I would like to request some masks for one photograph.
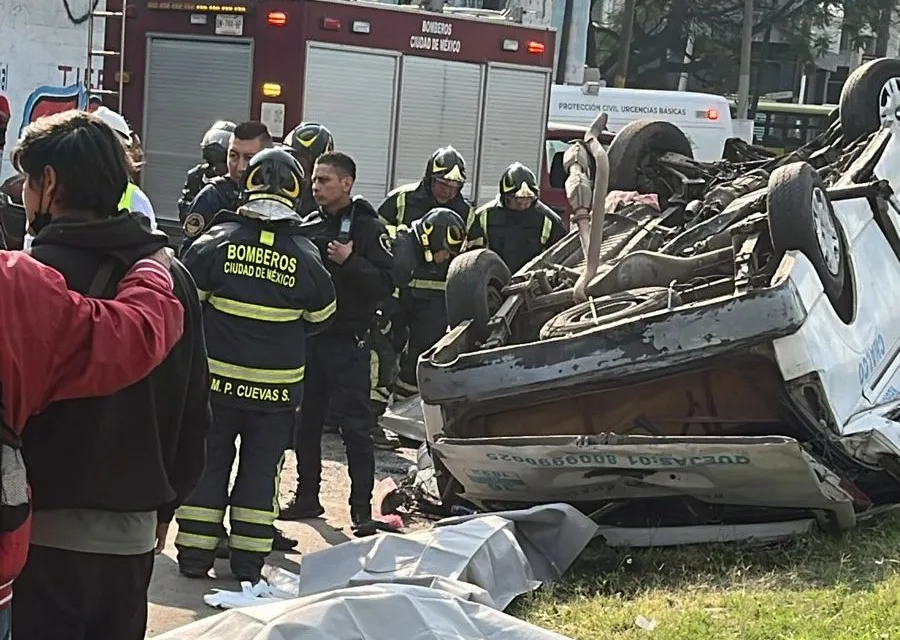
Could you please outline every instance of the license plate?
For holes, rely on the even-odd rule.
[[[243,36],[244,15],[240,15],[216,14],[215,35]]]

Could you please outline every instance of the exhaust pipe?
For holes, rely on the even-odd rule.
[[[587,300],[586,287],[595,276],[599,267],[599,259],[603,236],[603,228],[605,216],[605,202],[608,191],[609,169],[608,157],[599,140],[601,132],[605,130],[608,116],[602,112],[594,121],[582,141],[575,141],[564,154],[563,161],[564,167],[568,174],[565,185],[567,199],[574,212],[571,219],[576,224],[585,261],[585,266],[574,287],[574,298],[577,303]]]

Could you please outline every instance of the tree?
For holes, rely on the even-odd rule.
[[[673,89],[676,76],[686,70],[710,91],[732,93],[737,85],[738,57],[740,47],[743,0],[638,0],[629,63],[629,86]],[[807,65],[829,46],[826,27],[833,29],[843,22],[855,33],[867,26],[874,32],[882,32],[885,50],[889,18],[900,5],[900,0],[756,0],[756,13],[753,29],[757,54],[755,68],[757,75],[753,84],[758,86],[763,65],[757,61],[767,60],[773,32],[787,46],[798,65]],[[618,59],[620,15],[613,15],[612,24],[594,28],[597,45],[595,64],[609,81]],[[684,60],[685,44],[691,36],[694,40],[693,54],[688,62]]]

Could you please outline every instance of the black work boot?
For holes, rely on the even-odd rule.
[[[317,497],[311,498],[302,495],[298,492],[285,508],[281,510],[278,520],[293,521],[317,518],[324,514],[325,511],[319,502]]]
[[[363,505],[351,505],[350,509],[351,515],[351,523],[353,528],[357,528],[366,523],[372,520],[371,511],[371,506],[367,504]]]

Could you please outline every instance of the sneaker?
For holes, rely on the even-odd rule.
[[[399,448],[400,442],[397,440],[390,438],[383,428],[376,427],[373,431],[373,443],[376,448],[383,450],[395,450]]]
[[[274,531],[273,542],[273,550],[286,552],[294,550],[299,541],[289,537],[282,531],[276,527]]]
[[[284,521],[292,521],[317,518],[323,515],[325,511],[316,497],[315,501],[311,500],[299,499],[296,496],[281,512],[278,519]]]

